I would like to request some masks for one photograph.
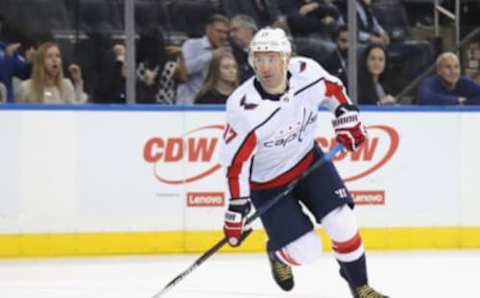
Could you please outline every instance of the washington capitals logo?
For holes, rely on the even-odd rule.
[[[258,105],[257,104],[249,103],[246,102],[246,96],[243,96],[241,100],[240,101],[240,105],[246,110],[251,110],[255,109]]]

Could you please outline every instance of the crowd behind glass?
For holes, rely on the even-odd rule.
[[[94,1],[88,0],[43,2],[31,0],[25,1],[5,1],[0,10],[0,101],[4,103],[126,103],[126,80],[133,77],[135,81],[135,102],[147,104],[223,104],[236,87],[255,75],[248,61],[248,45],[256,31],[265,25],[280,28],[286,31],[294,46],[295,54],[309,57],[317,61],[328,71],[342,80],[347,88],[347,73],[349,38],[346,22],[347,5],[345,0],[308,0],[196,1],[136,0],[135,73],[128,73],[122,9],[122,1]],[[460,59],[453,49],[440,49],[432,38],[409,40],[409,32],[416,28],[433,25],[428,13],[411,16],[400,0],[394,1],[356,0],[358,35],[358,98],[354,99],[360,104],[382,105],[409,104],[480,104],[480,89],[477,72],[470,76],[462,75]],[[423,74],[431,65],[435,65],[432,72],[411,93],[402,98],[397,98],[403,87]],[[38,16],[30,23],[17,21],[26,7],[34,8],[39,5]],[[386,17],[389,9],[395,9],[405,18],[398,21]]]

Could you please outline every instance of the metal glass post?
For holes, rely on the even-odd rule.
[[[126,47],[127,72],[126,81],[126,97],[127,103],[131,104],[135,103],[136,94],[135,89],[135,82],[136,78],[135,71],[136,68],[135,59],[135,11],[134,0],[124,0],[125,16],[125,25]]]
[[[354,103],[358,103],[357,92],[357,43],[358,42],[357,35],[357,28],[356,5],[356,0],[348,0],[348,17],[349,39],[348,62],[348,87],[349,95],[351,99]]]
[[[439,12],[437,8],[439,7],[439,0],[435,0],[434,3],[434,10],[433,8],[434,14],[434,30],[435,37],[439,37],[440,34],[439,29]]]
[[[460,25],[461,27],[460,20],[461,9],[460,6],[460,0],[456,0],[455,3],[455,46],[458,47],[458,46],[460,43]],[[457,48],[457,56],[460,58],[461,54],[460,51],[462,50],[459,48]]]

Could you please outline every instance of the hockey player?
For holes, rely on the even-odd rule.
[[[230,198],[224,224],[224,232],[231,247],[240,245],[240,236],[252,204],[257,208],[286,189],[288,184],[323,156],[323,152],[315,142],[314,138],[317,125],[317,113],[319,106],[324,105],[335,114],[333,125],[337,141],[343,143],[348,150],[354,151],[366,138],[366,131],[360,120],[357,107],[351,103],[340,80],[330,75],[318,64],[312,60],[304,57],[291,58],[291,46],[283,30],[267,27],[257,32],[249,47],[249,61],[256,74],[235,90],[226,103],[226,126],[221,145],[220,161],[225,166]],[[285,291],[292,290],[294,283],[291,266],[309,263],[322,253],[321,239],[314,231],[314,225],[302,209],[301,203],[314,215],[317,223],[322,224],[333,244],[333,253],[340,266],[340,274],[347,282],[354,298],[386,298],[368,285],[365,252],[352,209],[353,201],[333,163],[329,162],[321,167],[299,182],[293,191],[260,217],[269,239],[266,248],[274,280]]]

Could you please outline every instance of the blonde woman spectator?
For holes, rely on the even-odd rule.
[[[238,66],[232,53],[228,51],[215,53],[209,66],[208,73],[205,81],[195,100],[195,104],[224,104],[229,96],[239,84],[239,75]]]
[[[62,59],[59,46],[56,43],[48,42],[41,45],[36,52],[33,63],[33,70],[31,79],[22,82],[21,86],[19,102],[30,103],[82,103],[87,101],[87,96],[83,90],[83,81],[80,67],[77,65],[70,65],[69,68],[74,84],[68,79],[64,78]]]

